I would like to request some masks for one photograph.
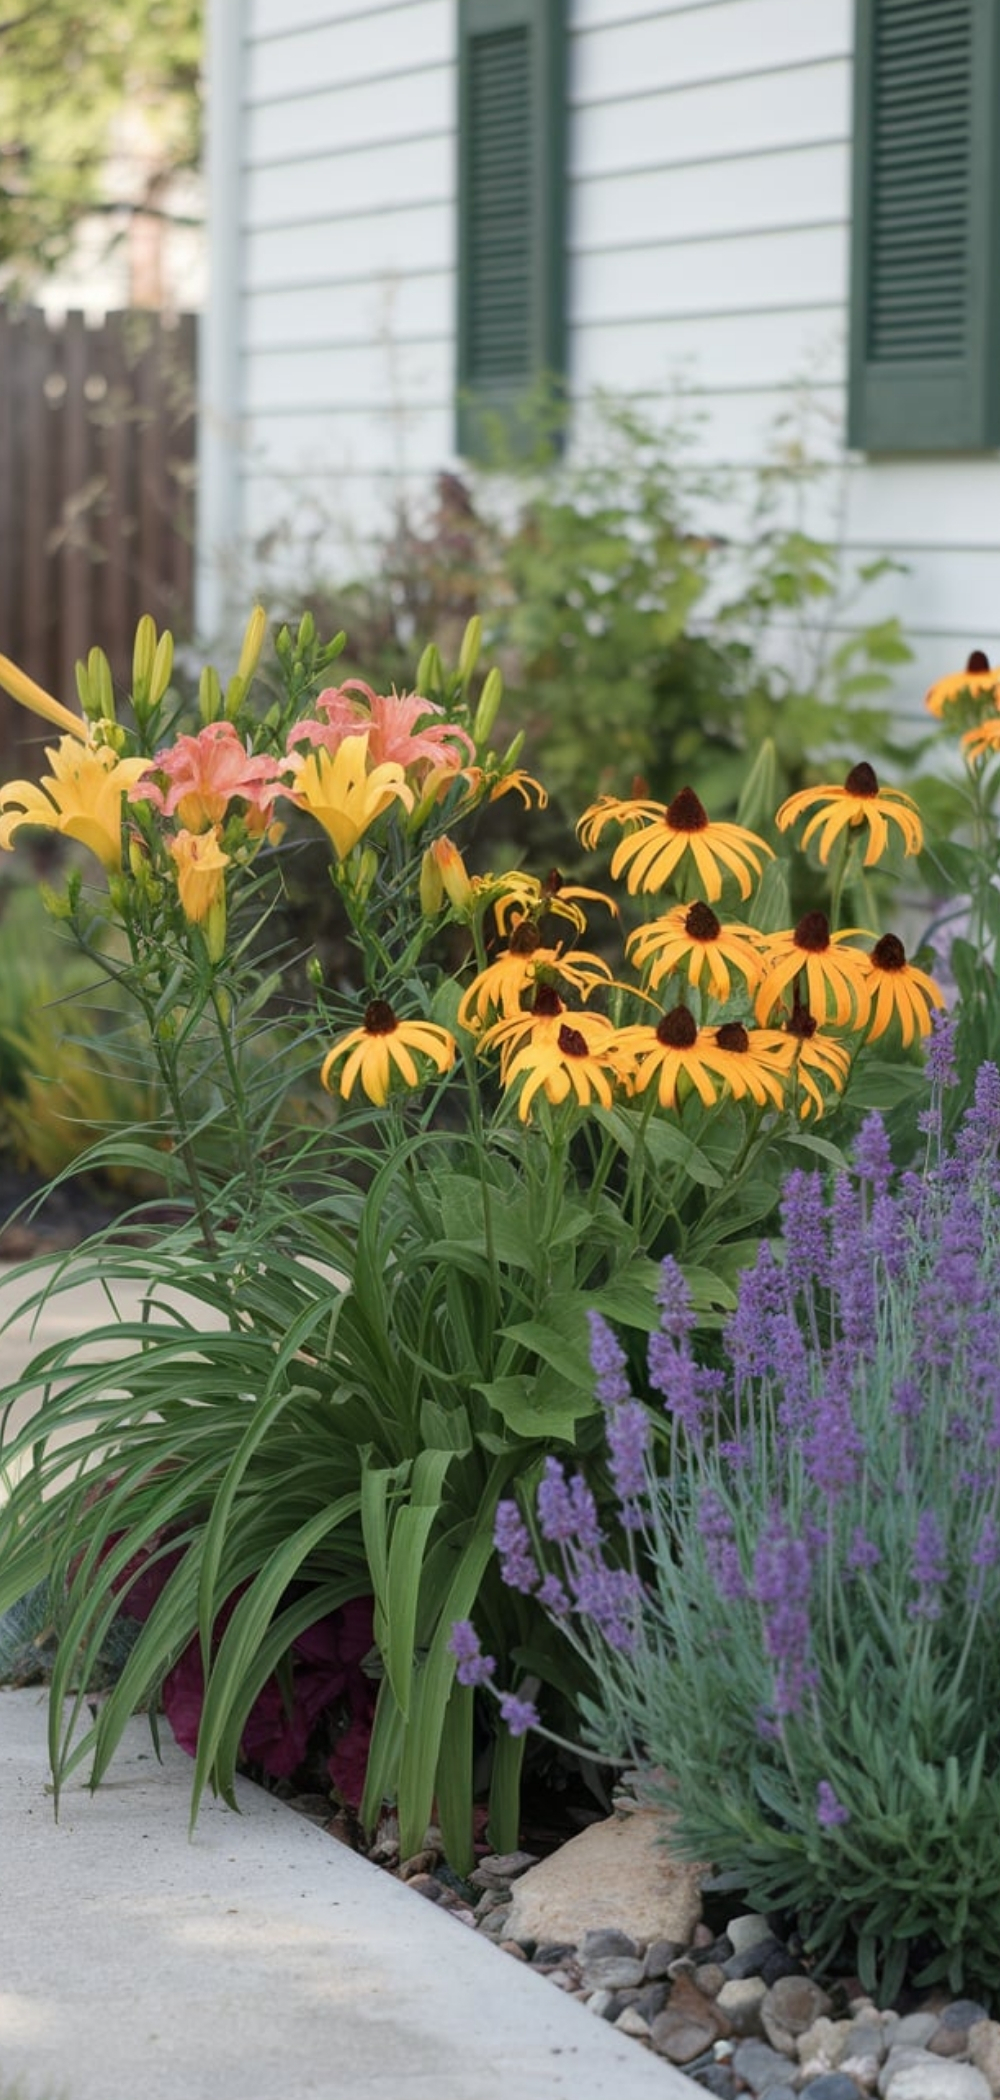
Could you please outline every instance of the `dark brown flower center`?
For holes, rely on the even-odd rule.
[[[579,1031],[563,1024],[559,1031],[557,1039],[558,1048],[563,1055],[574,1057],[586,1057],[589,1053],[587,1041]]]
[[[716,1040],[718,1047],[724,1051],[742,1054],[750,1050],[750,1039],[746,1028],[738,1021],[724,1023],[716,1030]]]
[[[541,944],[541,937],[538,928],[532,920],[526,918],[518,921],[511,933],[509,944],[509,953],[519,956],[527,956],[533,954]]]
[[[534,1015],[548,1018],[557,1016],[565,1011],[564,1003],[554,985],[543,981],[536,984],[532,1009]]]
[[[374,1000],[367,1005],[364,1018],[364,1031],[370,1035],[387,1035],[395,1031],[398,1025],[396,1017],[390,1005],[385,1000]]]
[[[845,782],[845,789],[847,793],[864,798],[877,797],[880,789],[876,773],[868,762],[861,761],[850,770]]]
[[[871,960],[876,967],[889,972],[902,971],[906,966],[906,954],[902,943],[894,934],[886,934],[880,938],[872,951]]]
[[[811,1039],[817,1030],[818,1022],[805,1005],[795,998],[791,1015],[783,1026],[788,1034],[803,1041]]]
[[[666,822],[675,831],[692,833],[707,828],[709,820],[700,800],[690,787],[684,787],[671,802],[666,811]]]
[[[694,1017],[686,1006],[680,1004],[664,1013],[656,1029],[657,1041],[665,1046],[678,1049],[690,1048],[696,1042],[698,1031]]]
[[[830,945],[829,924],[825,913],[815,911],[804,915],[794,929],[794,943],[799,948],[810,952],[823,953]]]
[[[701,900],[697,900],[689,907],[684,920],[684,931],[694,939],[706,942],[716,940],[720,935],[721,927],[717,916],[708,904]]]
[[[990,670],[989,658],[982,649],[976,648],[970,653],[965,668],[968,673],[984,673]]]

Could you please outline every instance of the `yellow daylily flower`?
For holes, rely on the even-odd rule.
[[[4,655],[0,654],[0,685],[16,700],[64,732],[84,742],[88,740],[88,729],[82,719],[53,697]]]
[[[224,894],[225,872],[232,858],[223,851],[216,830],[196,833],[182,829],[170,842],[169,849],[176,864],[178,889],[182,910],[190,923],[202,925]]]
[[[77,743],[75,735],[62,737],[57,747],[45,751],[53,772],[43,776],[40,784],[17,780],[0,789],[0,848],[10,850],[16,831],[26,825],[51,829],[88,847],[111,873],[121,868],[122,798],[147,769],[148,761],[142,758],[119,759],[109,746]]]
[[[290,754],[289,763],[295,767],[293,783],[280,791],[318,820],[331,838],[338,860],[344,860],[370,825],[396,798],[410,811],[413,805],[413,792],[406,782],[403,766],[393,760],[368,768],[368,736],[345,736],[334,753],[321,746],[307,752]]]

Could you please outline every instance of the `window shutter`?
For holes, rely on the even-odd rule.
[[[565,79],[565,0],[459,0],[458,441],[460,451],[474,455],[488,448],[491,425],[498,421],[512,443],[518,442],[518,408],[542,378],[559,378],[564,371]]]
[[[856,24],[853,229],[849,444],[871,452],[983,451],[1000,441],[1000,0],[858,0]]]

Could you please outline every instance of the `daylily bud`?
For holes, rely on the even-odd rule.
[[[151,706],[155,706],[163,697],[169,686],[172,673],[174,646],[172,634],[168,631],[164,631],[157,644],[151,671],[149,700]]]
[[[128,885],[122,876],[110,875],[108,883],[108,894],[113,910],[121,916],[126,914],[129,902]]]
[[[464,688],[468,686],[476,667],[482,646],[482,618],[476,614],[467,623],[463,637],[458,662],[458,674]]]
[[[111,669],[107,656],[100,648],[94,647],[89,652],[87,667],[87,680],[91,697],[96,707],[96,716],[110,723],[116,721],[116,710]]]
[[[422,915],[428,919],[436,917],[442,908],[444,899],[444,886],[441,870],[432,846],[427,848],[422,859],[419,883],[419,898]]]
[[[202,671],[199,683],[199,714],[204,727],[218,719],[222,709],[222,694],[220,681],[217,673],[212,666],[206,666]]]
[[[309,982],[315,989],[321,989],[324,983],[324,973],[319,957],[314,954],[310,958],[306,966],[306,975]]]
[[[445,893],[455,910],[461,912],[466,909],[472,894],[472,885],[461,853],[448,836],[442,836],[433,842],[428,850],[433,857],[439,870]]]
[[[494,726],[503,695],[503,680],[499,667],[493,666],[485,680],[472,726],[472,733],[477,749],[486,742]]]
[[[229,681],[226,689],[224,710],[226,719],[233,722],[238,714],[246,692],[246,683],[237,672]]]
[[[257,604],[250,617],[243,638],[236,674],[243,682],[244,689],[249,685],[257,668],[266,633],[267,617],[263,608]]]
[[[378,855],[372,846],[366,846],[361,853],[353,886],[355,896],[359,902],[364,902],[369,896],[378,868]]]
[[[58,920],[67,920],[72,914],[73,906],[68,896],[58,893],[47,884],[41,883],[39,887],[39,895],[44,909],[49,916]]]
[[[427,696],[440,692],[443,688],[444,680],[443,668],[439,650],[433,642],[425,647],[418,664],[416,678],[418,692]]]
[[[515,766],[522,752],[525,741],[525,732],[522,730],[517,733],[500,762],[502,771],[506,772]]]
[[[132,680],[132,695],[134,704],[139,710],[148,707],[150,688],[157,643],[157,635],[154,621],[148,613],[140,618],[136,631],[133,653]]]
[[[100,710],[91,691],[88,668],[84,661],[77,659],[74,666],[76,688],[83,715],[88,718],[95,718],[99,716]]]
[[[313,645],[316,633],[314,616],[307,610],[301,618],[298,629],[296,641],[296,648],[300,654]]]

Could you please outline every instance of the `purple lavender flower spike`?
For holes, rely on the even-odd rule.
[[[845,1824],[850,1821],[850,1811],[839,1801],[831,1784],[824,1779],[817,1785],[816,1822],[825,1829]]]
[[[513,1693],[501,1694],[499,1705],[501,1718],[512,1736],[518,1737],[539,1726],[539,1715],[533,1703],[518,1699]]]
[[[544,1609],[554,1617],[560,1618],[567,1616],[570,1610],[570,1602],[563,1584],[555,1574],[549,1573],[544,1578],[537,1594],[537,1599]]]
[[[619,1502],[623,1504],[631,1503],[645,1494],[648,1486],[646,1456],[650,1440],[650,1423],[647,1411],[639,1401],[632,1400],[610,1411],[607,1419],[606,1434],[611,1475]]]
[[[861,1180],[870,1183],[875,1194],[885,1195],[888,1191],[892,1175],[891,1149],[883,1118],[876,1110],[866,1117],[858,1133],[853,1150],[854,1170]]]
[[[881,1559],[880,1549],[874,1542],[868,1539],[861,1526],[855,1526],[852,1535],[846,1558],[846,1567],[850,1572],[863,1571],[878,1565]]]
[[[811,1430],[805,1449],[806,1470],[811,1481],[829,1501],[834,1501],[855,1484],[864,1450],[864,1441],[855,1424],[852,1405],[851,1353],[846,1347],[837,1350],[828,1365],[815,1401]]]
[[[543,1477],[537,1489],[536,1505],[539,1525],[544,1538],[549,1541],[567,1542],[575,1536],[576,1522],[563,1467],[556,1459],[550,1457],[545,1460]]]
[[[785,1244],[785,1270],[790,1293],[807,1292],[826,1281],[828,1258],[822,1176],[818,1173],[795,1169],[786,1177],[780,1207],[783,1239]]]
[[[702,1495],[698,1511],[698,1530],[705,1546],[706,1562],[717,1593],[723,1602],[739,1602],[746,1598],[747,1592],[735,1539],[731,1515],[715,1491],[709,1487]]]
[[[932,1088],[948,1089],[957,1083],[958,1076],[955,1051],[956,1026],[950,1016],[942,1009],[936,1009],[932,1015],[931,1036],[927,1047],[925,1071]]]
[[[597,1555],[587,1555],[572,1573],[572,1585],[576,1610],[582,1618],[590,1618],[609,1646],[623,1653],[632,1653],[638,1641],[637,1623],[641,1594],[637,1579],[628,1570],[611,1568]]]
[[[969,1555],[970,1564],[976,1571],[968,1586],[967,1595],[969,1603],[981,1603],[986,1585],[985,1579],[988,1572],[1000,1562],[1000,1531],[993,1516],[987,1513],[982,1522],[977,1539]]]
[[[494,1529],[494,1545],[501,1558],[501,1578],[508,1587],[527,1595],[533,1592],[541,1579],[532,1548],[529,1534],[516,1503],[511,1500],[503,1500],[497,1506]]]
[[[683,1343],[695,1328],[696,1321],[691,1302],[690,1290],[680,1266],[672,1256],[667,1256],[661,1264],[659,1281],[655,1295],[661,1314],[661,1332],[676,1342]]]
[[[759,1539],[754,1564],[754,1598],[761,1609],[765,1648],[774,1666],[773,1709],[779,1719],[800,1714],[807,1690],[815,1683],[815,1672],[810,1663],[810,1625],[809,1604],[812,1574],[810,1555],[805,1542],[789,1533],[779,1515],[772,1520],[774,1528]]]
[[[459,1684],[468,1687],[480,1686],[488,1683],[496,1668],[495,1658],[482,1654],[479,1639],[470,1621],[454,1621],[447,1646],[457,1660],[456,1677]]]
[[[595,1375],[597,1395],[604,1408],[610,1408],[629,1401],[633,1398],[628,1378],[626,1357],[612,1329],[599,1313],[591,1309],[587,1315],[590,1332],[590,1363]]]
[[[918,1595],[909,1607],[909,1616],[915,1619],[930,1621],[938,1619],[942,1612],[941,1591],[948,1575],[947,1548],[936,1514],[931,1510],[924,1510],[919,1517],[914,1541],[911,1564],[912,1578],[918,1588]]]
[[[786,1273],[775,1260],[770,1241],[764,1239],[754,1267],[743,1272],[739,1282],[736,1308],[726,1327],[725,1338],[737,1388],[750,1378],[770,1376],[773,1370],[773,1332],[775,1317],[788,1309],[789,1285]]]

